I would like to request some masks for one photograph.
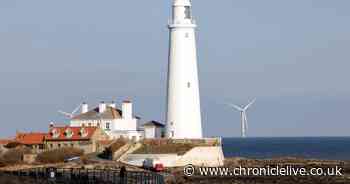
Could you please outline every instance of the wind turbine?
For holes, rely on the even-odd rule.
[[[74,117],[74,115],[79,109],[82,105],[82,103],[81,103],[70,113],[59,110],[58,112],[61,114],[62,114],[70,119]]]
[[[245,138],[246,136],[246,130],[248,129],[247,114],[248,113],[246,113],[250,106],[254,104],[256,100],[255,98],[254,100],[249,103],[249,104],[244,107],[241,107],[234,104],[227,104],[231,107],[232,107],[237,110],[240,111],[241,119],[241,134],[242,138]]]

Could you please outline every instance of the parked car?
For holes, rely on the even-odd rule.
[[[68,158],[63,161],[67,163],[68,162],[80,161],[80,157],[70,157],[72,158]]]
[[[161,172],[165,170],[164,164],[159,161],[161,160],[150,158],[148,158],[143,161],[143,168],[149,170],[155,171],[157,172]]]
[[[162,163],[158,163],[157,165],[156,163],[153,170],[156,172],[161,172],[165,171],[165,168],[163,164]]]

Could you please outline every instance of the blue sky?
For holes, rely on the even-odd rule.
[[[193,12],[198,24],[197,35],[203,120],[204,132],[206,136],[217,136],[236,137],[240,135],[240,115],[223,104],[227,102],[243,104],[256,97],[256,104],[248,111],[249,136],[348,136],[350,127],[348,114],[350,99],[349,73],[350,43],[350,1],[342,0],[314,0],[292,1],[267,0],[263,1],[225,0],[218,1],[202,0],[193,0]],[[119,1],[66,0],[56,1],[33,0],[29,1],[3,0],[0,4],[0,90],[1,137],[13,136],[17,130],[28,131],[46,131],[50,121],[61,122],[66,121],[56,110],[71,110],[82,101],[87,101],[91,105],[103,100],[120,102],[127,98],[133,100],[135,112],[145,121],[153,119],[164,121],[165,107],[168,31],[166,26],[170,13],[170,0],[141,1],[137,0]]]

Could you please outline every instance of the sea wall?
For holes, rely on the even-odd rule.
[[[178,158],[177,154],[129,154],[128,157],[127,155],[123,161],[123,162],[127,163],[131,165],[137,166],[141,166],[143,165],[143,161],[148,158],[157,160],[161,163],[166,167],[172,167],[176,166],[176,163]]]
[[[176,164],[178,166],[184,166],[190,164],[198,166],[200,166],[215,167],[224,165],[224,158],[223,151],[221,146],[216,146],[218,147],[196,147],[187,152],[185,155],[181,156],[178,157]]]
[[[130,154],[125,157],[122,162],[132,165],[138,166],[142,166],[143,161],[148,158],[155,159],[164,164],[165,167],[181,167],[190,164],[198,166],[202,166],[215,167],[224,165],[224,157],[221,145],[216,147],[196,147],[192,149],[183,155],[171,154]]]

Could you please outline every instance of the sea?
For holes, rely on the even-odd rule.
[[[350,160],[350,137],[289,137],[279,138],[275,137],[273,138],[222,138],[223,148],[225,157],[241,157],[255,159],[268,159],[284,157],[293,157],[311,159],[334,160]]]

